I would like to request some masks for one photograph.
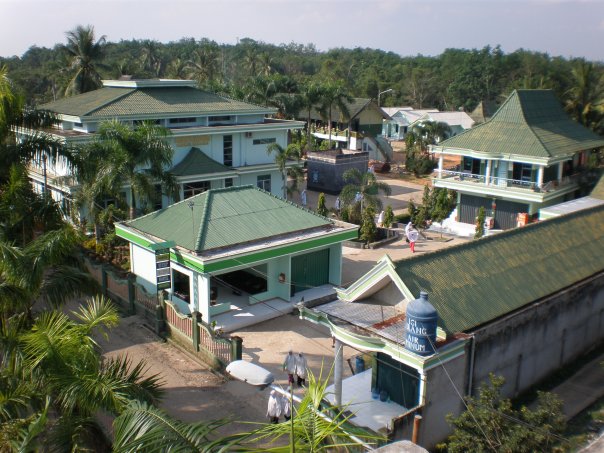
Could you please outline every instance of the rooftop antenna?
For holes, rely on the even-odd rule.
[[[195,240],[195,235],[194,214],[194,209],[195,203],[190,199],[188,200],[187,201],[187,206],[191,209],[192,225],[192,247],[193,247],[192,251],[195,252],[195,245],[196,247]]]

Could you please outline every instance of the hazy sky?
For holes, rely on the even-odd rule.
[[[314,43],[320,51],[336,47],[362,47],[377,48],[403,55],[437,55],[447,48],[480,48],[499,44],[506,53],[522,48],[549,53],[553,56],[578,57],[604,61],[604,0],[219,0],[0,0],[0,56],[22,55],[31,45],[49,47],[65,42],[65,32],[79,25],[93,25],[98,36],[105,35],[110,42],[125,39],[153,39],[164,42],[178,40],[183,37],[208,38],[221,43],[236,43],[238,38],[248,37],[269,43]]]

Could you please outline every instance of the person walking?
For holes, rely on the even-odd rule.
[[[411,225],[410,229],[405,229],[410,248],[411,252],[415,254],[415,244],[419,237],[419,232]]]
[[[273,389],[270,394],[268,402],[267,413],[267,417],[269,417],[271,423],[275,424],[279,422],[279,418],[282,412],[282,403],[281,398],[277,391]]]
[[[335,201],[335,206],[334,206],[336,211],[339,217],[340,213],[341,205],[341,201],[339,196],[338,195]]]
[[[383,227],[384,217],[385,214],[383,210],[379,213],[377,224],[378,224],[378,227]]]
[[[290,350],[287,355],[283,363],[283,370],[287,371],[288,377],[288,383],[293,386],[294,380],[294,375],[296,371],[296,358],[293,354],[293,350]]]
[[[305,207],[307,206],[307,194],[305,188],[301,193],[301,198],[302,206]]]
[[[291,418],[291,406],[292,390],[291,386],[288,388],[289,392],[289,396],[285,395],[282,395],[281,398],[282,407],[281,410],[282,414],[284,415],[285,421],[289,421]]]
[[[305,386],[305,382],[307,374],[307,363],[306,359],[301,352],[296,356],[295,365],[295,370],[297,378],[297,385],[300,387]]]

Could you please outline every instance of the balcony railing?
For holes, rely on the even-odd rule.
[[[472,184],[481,184],[495,187],[517,189],[538,192],[551,192],[578,182],[579,174],[564,177],[560,180],[554,180],[541,184],[531,181],[510,179],[493,176],[488,178],[484,175],[477,174],[473,174],[467,171],[445,170],[439,171],[435,170],[434,177],[437,179],[451,179],[465,183]]]

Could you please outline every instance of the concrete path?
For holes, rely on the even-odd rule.
[[[552,393],[556,393],[564,402],[563,411],[567,419],[572,418],[604,396],[604,353],[579,369],[580,370],[564,382],[552,390]]]

